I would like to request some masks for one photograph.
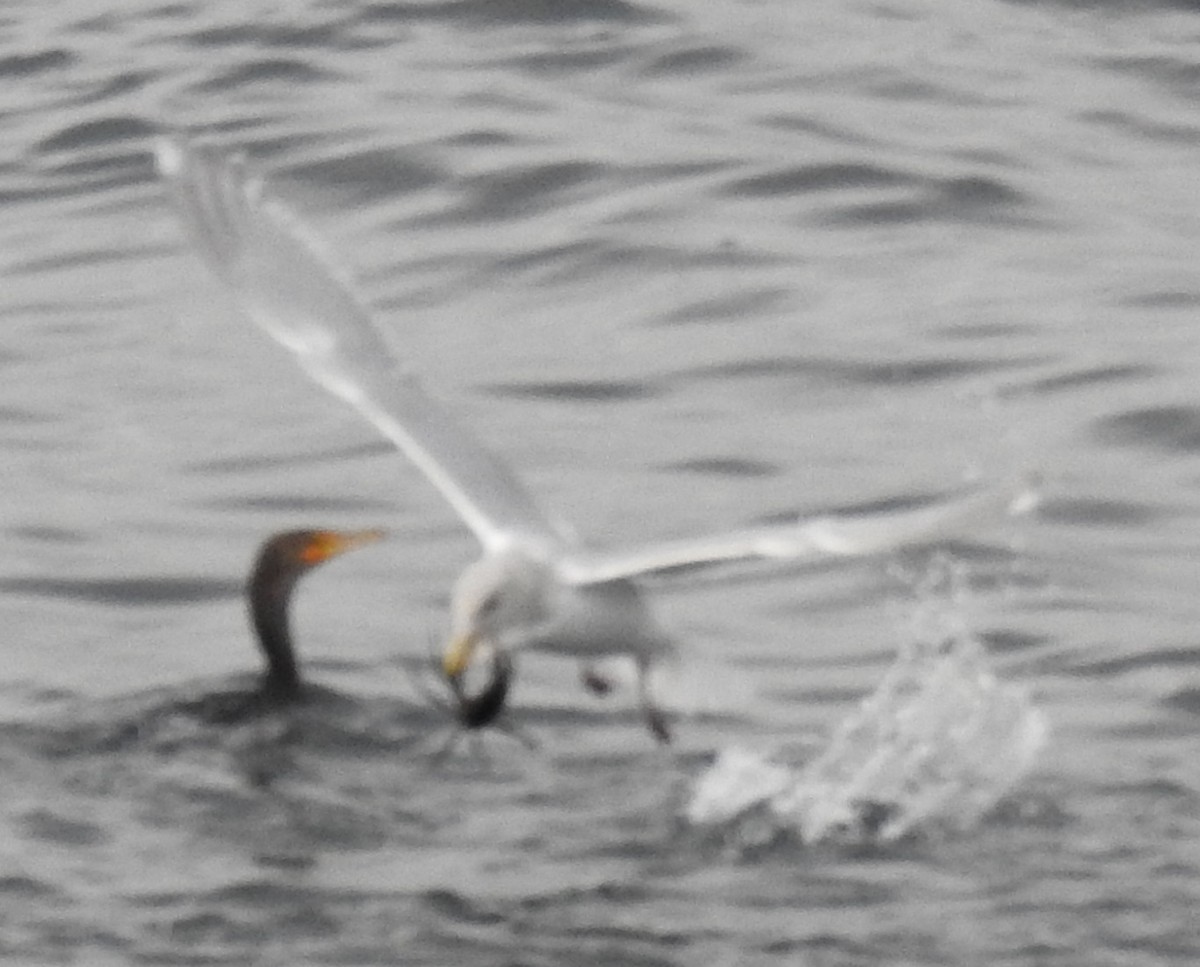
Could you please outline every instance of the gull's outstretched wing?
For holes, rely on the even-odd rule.
[[[993,524],[1005,516],[1023,514],[1035,508],[1039,498],[1032,484],[982,489],[920,506],[860,514],[833,515],[804,519],[792,524],[749,528],[723,534],[682,539],[612,553],[571,551],[557,564],[564,580],[581,585],[742,560],[862,556],[882,553],[960,535],[972,528]]]
[[[211,269],[226,283],[248,316],[294,354],[303,368],[320,386],[349,403],[396,445],[427,475],[488,550],[519,539],[558,543],[564,536],[551,524],[510,471],[423,391],[416,378],[399,367],[347,279],[286,207],[264,195],[261,180],[250,173],[241,158],[199,148],[181,139],[163,138],[156,148],[157,165],[178,211]]]

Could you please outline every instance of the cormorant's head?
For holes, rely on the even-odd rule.
[[[278,534],[269,539],[260,550],[255,569],[256,578],[290,586],[304,573],[347,551],[382,539],[386,533],[380,530],[342,531],[330,530],[295,530]]]

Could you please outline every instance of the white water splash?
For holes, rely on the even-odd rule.
[[[962,628],[961,583],[955,573],[942,570],[921,589],[910,638],[876,690],[842,722],[823,751],[801,767],[780,762],[771,754],[734,747],[723,749],[712,766],[695,781],[683,813],[693,826],[726,828],[745,846],[783,835],[797,836],[802,842],[891,842],[917,829],[972,827],[1029,771],[1046,738],[1046,724],[1023,687],[999,681],[990,669],[983,643]],[[950,581],[951,607],[945,601],[947,573]]]

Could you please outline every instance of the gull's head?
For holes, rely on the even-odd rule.
[[[443,656],[444,672],[452,681],[460,678],[470,664],[476,649],[486,645],[499,650],[513,649],[524,644],[547,619],[547,601],[553,578],[547,563],[514,551],[487,554],[464,570],[454,589],[451,605],[451,641]]]

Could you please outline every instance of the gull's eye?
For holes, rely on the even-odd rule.
[[[498,591],[493,591],[484,598],[478,607],[476,613],[478,617],[487,617],[496,611],[500,602],[500,595]]]

